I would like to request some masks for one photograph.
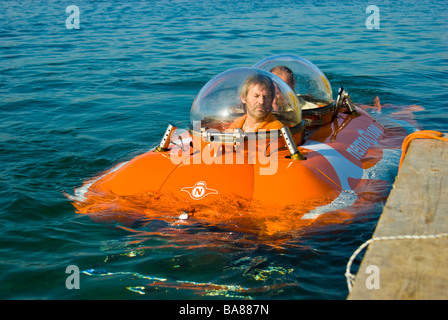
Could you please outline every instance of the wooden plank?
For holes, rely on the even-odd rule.
[[[431,235],[448,233],[448,142],[432,139],[417,139],[412,141],[378,223],[373,238],[406,235]],[[349,300],[362,299],[448,299],[448,237],[435,239],[412,239],[376,241],[369,245],[359,268],[352,291],[348,296]],[[377,271],[379,289],[373,288],[369,289],[365,282],[372,283],[373,273],[366,268],[372,265],[378,267]]]

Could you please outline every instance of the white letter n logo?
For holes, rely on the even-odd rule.
[[[203,181],[199,181],[192,187],[184,187],[180,190],[188,193],[192,199],[197,200],[199,200],[210,194],[218,194],[218,191],[213,189],[207,188],[206,183]]]

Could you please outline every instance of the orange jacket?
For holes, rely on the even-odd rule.
[[[273,130],[277,130],[281,129],[284,125],[279,121],[277,119],[272,113],[269,113],[266,117],[263,122],[262,122],[256,127],[255,132],[256,132],[261,129],[268,130],[266,131]],[[234,120],[232,124],[229,127],[229,129],[235,129],[240,128],[241,130],[247,118],[247,114],[244,115]]]

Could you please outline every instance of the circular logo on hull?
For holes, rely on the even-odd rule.
[[[185,187],[180,190],[188,193],[192,199],[196,200],[200,200],[204,198],[206,196],[212,194],[218,194],[218,191],[207,187],[206,183],[203,181],[199,181],[192,187]]]

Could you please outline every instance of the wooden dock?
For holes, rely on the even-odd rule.
[[[372,239],[382,237],[384,241],[374,241],[362,252],[364,256],[356,275],[353,287],[347,298],[349,300],[444,300],[448,299],[448,232],[448,142],[432,139],[414,139],[410,144],[409,148],[378,223]],[[404,235],[413,235],[408,239],[397,239],[392,237]],[[441,237],[434,238],[434,234]]]

